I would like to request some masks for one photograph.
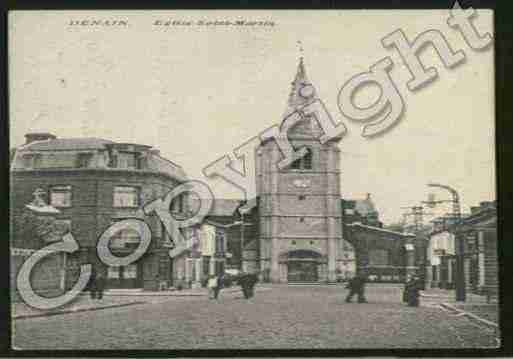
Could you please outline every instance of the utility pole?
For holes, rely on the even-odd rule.
[[[417,273],[421,276],[423,283],[423,288],[424,288],[426,276],[427,276],[426,271],[427,255],[426,250],[427,246],[426,243],[425,238],[420,235],[423,227],[424,219],[424,215],[433,215],[433,213],[428,213],[424,212],[424,208],[421,206],[413,206],[409,207],[400,207],[404,209],[409,209],[412,211],[403,213],[403,221],[406,225],[406,220],[408,216],[413,216],[414,225],[415,241],[415,245],[414,262],[418,267],[420,271]],[[417,248],[420,248],[420,252]]]
[[[436,204],[443,203],[452,203],[452,217],[455,222],[453,232],[455,240],[456,248],[456,301],[465,301],[466,299],[465,277],[464,258],[464,241],[458,233],[458,227],[461,220],[461,210],[459,196],[456,190],[449,186],[436,183],[428,183],[429,187],[439,188],[447,190],[453,198],[449,200],[439,200],[435,201],[433,198],[423,203],[427,203],[430,207],[434,207]]]
[[[240,270],[242,273],[243,269],[243,262],[244,244],[244,228],[245,224],[244,223],[244,212],[241,211],[241,225],[240,223],[241,228],[240,233],[241,237],[240,244],[240,252],[241,250],[240,257]]]
[[[409,216],[413,216],[415,234],[417,234],[421,231],[423,224],[425,214],[426,215],[431,215],[434,213],[426,213],[424,212],[424,208],[421,206],[413,206],[409,207],[400,207],[403,209],[409,209],[412,211],[403,213],[403,223],[407,224],[406,223],[406,218]]]

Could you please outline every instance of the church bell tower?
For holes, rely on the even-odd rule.
[[[277,164],[284,158],[277,144],[273,139],[263,142],[256,152],[256,188],[259,201],[260,269],[269,273],[271,282],[336,282],[336,272],[339,265],[342,242],[342,235],[340,189],[340,151],[337,146],[339,139],[333,139],[323,144],[318,140],[323,134],[323,130],[315,118],[306,116],[287,132],[289,140],[296,151],[302,148],[306,149],[305,155],[288,166],[280,169]],[[316,90],[307,77],[304,64],[301,57],[288,99],[286,110],[282,120],[318,98]]]

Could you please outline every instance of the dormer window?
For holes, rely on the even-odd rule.
[[[42,155],[40,154],[27,154],[22,157],[23,161],[23,167],[28,169],[33,168],[41,168],[42,162]]]
[[[87,168],[91,166],[91,162],[93,157],[93,154],[91,153],[79,153],[77,156],[77,168]]]
[[[130,152],[119,152],[117,156],[117,168],[130,169],[136,169],[137,167],[137,162],[136,153]]]

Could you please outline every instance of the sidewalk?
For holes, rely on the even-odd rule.
[[[494,302],[487,303],[486,296],[482,296],[471,293],[466,293],[466,302],[457,302],[455,298],[455,290],[446,290],[435,288],[431,288],[421,292],[421,297],[420,299],[421,305],[428,306],[439,305],[448,310],[456,313],[460,313],[466,316],[470,319],[478,322],[483,325],[498,328],[499,318],[499,304]]]
[[[16,320],[29,318],[49,316],[72,313],[112,308],[151,303],[155,300],[160,300],[164,297],[188,297],[193,296],[208,297],[208,288],[197,288],[193,289],[156,291],[144,291],[140,289],[112,289],[104,292],[104,296],[102,300],[94,300],[89,297],[89,293],[85,292],[81,294],[72,302],[61,307],[49,310],[42,310],[33,308],[22,302],[12,303],[11,307],[12,311],[12,319]],[[242,292],[239,286],[232,287],[223,289],[221,293],[226,294],[232,293],[237,294]],[[270,290],[271,288],[267,286],[255,286],[255,292]]]

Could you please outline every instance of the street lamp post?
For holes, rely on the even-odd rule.
[[[240,234],[241,234],[240,247],[241,254],[240,255],[240,270],[242,273],[243,269],[243,263],[244,245],[244,212],[241,211],[241,220],[240,229],[241,227]]]
[[[452,196],[452,200],[428,201],[429,205],[434,205],[445,202],[451,202],[453,205],[452,212],[456,222],[455,225],[454,236],[456,244],[456,301],[465,301],[466,299],[465,277],[464,258],[464,243],[463,238],[459,235],[457,226],[459,225],[461,218],[461,211],[459,199],[459,196],[456,190],[449,186],[435,183],[429,183],[428,186],[431,187],[441,188],[450,192]]]

